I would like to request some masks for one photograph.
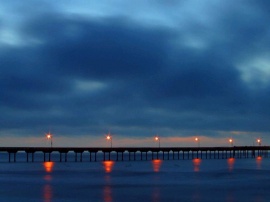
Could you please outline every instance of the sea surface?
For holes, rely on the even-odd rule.
[[[258,158],[240,159],[207,159],[163,160],[147,160],[119,161],[75,162],[71,161],[65,162],[26,162],[22,160],[15,163],[9,163],[6,161],[0,161],[0,202],[24,202],[41,201],[45,202],[56,201],[62,201],[73,202],[78,201],[109,202],[179,202],[191,201],[198,202],[249,202],[266,202],[270,201],[270,158]]]

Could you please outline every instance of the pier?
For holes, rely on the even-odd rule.
[[[250,158],[263,157],[268,158],[268,154],[270,150],[270,146],[235,146],[233,147],[114,147],[110,148],[100,147],[0,147],[0,153],[2,158],[6,154],[8,155],[7,162],[17,162],[17,155],[20,154],[26,162],[35,162],[35,156],[38,154],[43,156],[42,161],[46,162],[51,161],[68,162],[68,156],[72,155],[73,162],[98,161],[107,161],[105,160],[124,161],[149,160],[159,159],[168,160],[200,159],[216,159],[239,158]],[[54,159],[51,158],[54,153]],[[87,156],[87,161],[85,157],[85,156]]]

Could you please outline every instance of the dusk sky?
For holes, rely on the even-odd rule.
[[[217,146],[228,145],[227,139],[233,136],[236,145],[252,145],[257,138],[262,138],[263,146],[270,143],[270,0],[185,0],[149,1],[143,0],[129,1],[125,0],[71,1],[66,0],[48,1],[15,0],[11,1],[0,0],[0,108],[1,112],[0,131],[0,146],[46,146],[45,133],[49,131],[54,135],[54,146],[108,146],[104,136],[108,132],[112,133],[115,146],[156,146],[153,138],[156,133],[160,136],[162,146],[194,146],[194,136],[200,137],[202,146],[207,145]]]

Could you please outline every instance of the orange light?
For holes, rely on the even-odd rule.
[[[229,139],[229,142],[232,143],[234,141],[231,139]]]
[[[52,134],[50,132],[46,134],[47,139],[51,139],[52,138]]]
[[[108,173],[112,172],[112,170],[114,163],[113,161],[104,161],[103,164],[105,172]]]
[[[43,188],[43,198],[45,202],[48,202],[52,200],[53,199],[53,195],[52,188],[50,184],[46,184]]]
[[[234,166],[235,160],[234,158],[230,158],[227,160],[228,166],[229,171],[232,171]]]
[[[256,141],[259,143],[262,141],[259,139]]]
[[[44,162],[43,166],[44,166],[45,171],[48,173],[52,172],[53,166],[54,166],[54,162]]]
[[[108,202],[112,202],[113,201],[112,192],[112,187],[109,183],[108,185],[104,186],[103,191],[103,198],[104,200],[102,201]]]
[[[153,168],[154,172],[159,172],[160,170],[160,169],[162,162],[160,159],[155,159],[157,160],[153,160],[152,163]]]
[[[198,138],[196,136],[195,141],[198,141]]]
[[[200,170],[201,159],[193,159],[194,172],[199,172]]]
[[[256,159],[257,169],[261,169],[262,157],[260,156],[259,155]]]
[[[155,137],[155,140],[158,141],[159,139],[159,137]]]

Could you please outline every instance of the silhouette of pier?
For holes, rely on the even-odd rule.
[[[74,162],[81,162],[86,161],[84,155],[88,156],[87,161],[95,161],[102,160],[100,161],[112,160],[119,161],[152,160],[156,159],[169,160],[192,159],[196,158],[201,159],[216,159],[239,158],[250,158],[263,157],[268,158],[268,154],[270,150],[270,146],[235,146],[231,147],[114,147],[110,148],[102,147],[0,147],[0,153],[8,155],[8,162],[17,162],[17,154],[23,155],[26,162],[35,162],[35,155],[39,154],[43,154],[43,162],[52,161],[51,155],[58,156],[57,158],[59,162],[68,162],[68,155],[74,155]]]

